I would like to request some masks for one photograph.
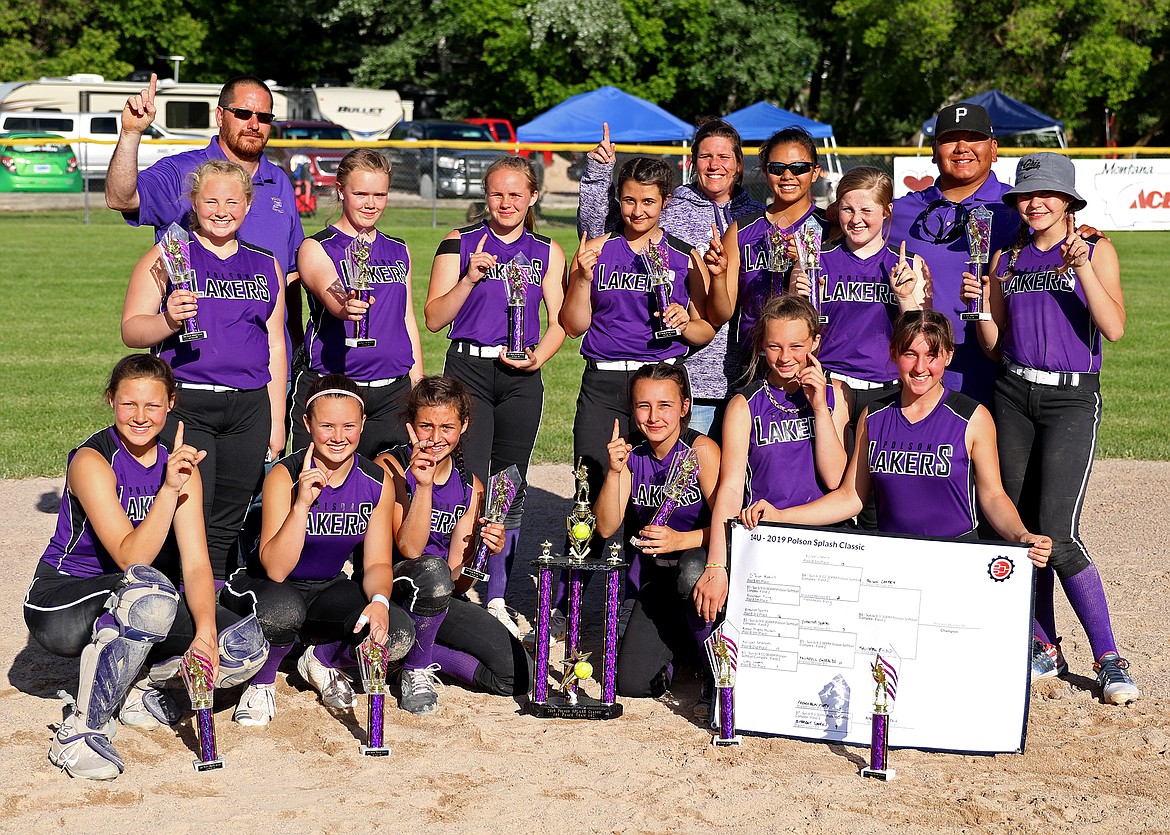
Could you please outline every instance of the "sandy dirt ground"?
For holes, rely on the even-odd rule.
[[[687,675],[661,700],[626,700],[623,718],[596,723],[541,720],[522,714],[519,702],[445,686],[437,714],[420,718],[389,709],[386,734],[394,754],[387,760],[359,756],[365,700],[359,698],[359,715],[327,711],[294,673],[277,679],[279,714],[267,730],[241,728],[230,721],[234,692],[217,704],[216,719],[225,770],[199,775],[190,767],[196,744],[190,720],[149,733],[123,727],[115,740],[128,765],[125,774],[109,784],[71,780],[46,761],[51,725],[62,717],[56,690],[76,688],[77,664],[48,655],[29,639],[21,614],[22,596],[54,523],[60,480],[0,481],[0,556],[11,578],[0,604],[0,831],[305,832],[355,831],[557,832],[956,832],[1170,832],[1170,570],[1164,556],[1170,534],[1170,464],[1106,460],[1094,472],[1084,519],[1085,536],[1101,567],[1118,638],[1144,696],[1128,708],[1102,705],[1093,679],[1088,641],[1059,593],[1057,613],[1072,674],[1034,684],[1025,754],[980,757],[895,750],[898,780],[887,784],[858,777],[865,750],[777,738],[748,737],[741,749],[712,749],[709,732],[691,718],[699,686]],[[535,467],[529,513],[536,529],[525,542],[531,551],[546,536],[558,542],[572,487],[568,466]],[[529,566],[516,564],[509,603],[530,614],[535,606]],[[600,612],[601,583],[586,595],[586,610]],[[979,687],[980,671],[973,669],[953,687]]]

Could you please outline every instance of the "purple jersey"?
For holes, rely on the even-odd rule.
[[[979,404],[961,393],[944,391],[943,398],[928,416],[912,425],[903,415],[898,393],[872,404],[867,423],[871,480],[876,502],[879,528],[882,532],[955,539],[974,530],[977,524],[974,476],[966,445],[966,429]]]
[[[506,266],[520,255],[526,258],[531,266],[521,266],[526,288],[523,322],[523,347],[530,348],[538,344],[541,334],[540,308],[543,297],[542,285],[549,261],[550,239],[525,230],[516,241],[505,243],[484,223],[459,229],[459,275],[466,273],[470,257],[486,234],[484,252],[497,256],[497,264],[472,289],[451,324],[448,337],[453,340],[464,340],[482,347],[506,346],[508,342],[508,289],[504,277]],[[440,254],[446,250],[440,246]]]
[[[1063,261],[1060,252],[1062,242],[1046,252],[1040,252],[1033,242],[1021,250],[1012,269],[1008,267],[1009,251],[1001,255],[999,268],[1007,313],[1007,327],[1003,339],[1003,356],[1016,364],[1047,371],[1097,373],[1101,366],[1101,343],[1100,334],[1089,312],[1084,290],[1072,269],[1061,271]],[[1090,246],[1090,259],[1095,245],[1095,240]]]
[[[787,287],[790,271],[779,273],[768,269],[773,255],[769,239],[773,226],[764,211],[744,216],[738,220],[737,242],[740,261],[737,302],[738,316],[733,315],[739,345],[750,354],[753,329],[765,304],[772,298],[783,293]],[[819,223],[825,235],[827,224],[823,211],[813,206],[790,226],[783,229],[790,237],[807,222]]]
[[[825,280],[822,311],[829,319],[822,331],[821,346],[817,356],[826,369],[873,383],[887,383],[897,378],[897,369],[890,356],[890,342],[894,322],[901,311],[889,277],[899,258],[897,250],[887,246],[865,259],[859,258],[841,243],[822,252],[822,267]],[[913,254],[906,252],[908,262],[912,262]]]
[[[772,386],[765,380],[758,380],[742,394],[747,401],[751,422],[744,490],[744,507],[763,498],[779,510],[813,501],[827,492],[817,473],[815,454],[815,416],[802,388],[792,392]],[[834,390],[830,384],[826,389],[826,397],[830,410],[834,407],[835,395]]]
[[[352,466],[343,483],[337,486],[325,486],[309,510],[304,545],[298,562],[288,576],[298,580],[326,580],[338,575],[355,547],[364,540],[370,515],[381,498],[385,471],[382,467],[356,454]],[[307,450],[300,450],[281,459],[277,464],[287,470],[293,482],[293,502],[296,498],[298,481]]]
[[[602,247],[594,271],[591,292],[592,319],[582,341],[581,353],[588,358],[602,361],[631,360],[654,362],[687,354],[687,345],[679,338],[660,340],[654,338],[653,333],[662,326],[648,278],[649,270],[641,254],[634,252],[622,233],[610,233]],[[663,250],[671,285],[670,300],[687,308],[689,301],[687,278],[690,267],[690,245],[665,233],[659,246]]]
[[[660,461],[653,454],[649,442],[644,441],[633,449],[628,460],[631,477],[630,514],[637,530],[650,524],[663,503],[665,485],[674,461],[687,453],[702,435],[694,430],[685,429],[664,459]],[[666,523],[671,529],[681,532],[687,532],[703,528],[710,524],[710,514],[701,490],[696,469],[693,481],[688,487]]]
[[[114,427],[110,426],[94,434],[68,455],[70,464],[79,449],[92,449],[99,453],[113,469],[119,502],[134,528],[144,520],[166,478],[168,450],[161,441],[157,443],[157,459],[151,467],[144,466],[126,450]],[[80,500],[72,494],[67,480],[60,502],[56,529],[41,559],[61,573],[75,577],[91,577],[106,574],[115,574],[123,572],[95,534]],[[157,563],[153,565],[169,575],[173,573]]]
[[[943,197],[936,185],[894,200],[889,241],[896,244],[904,240],[910,248],[924,259],[932,275],[934,309],[945,314],[951,321],[955,331],[956,353],[943,379],[948,389],[960,391],[986,405],[991,404],[994,382],[999,372],[998,365],[984,354],[980,346],[974,321],[966,322],[959,317],[967,308],[960,294],[963,272],[969,270],[965,228],[966,212],[981,204],[992,212],[990,252],[1007,248],[1015,238],[1019,225],[1018,213],[1004,204],[1000,197],[1010,188],[991,174],[974,194],[961,201],[961,209]]]
[[[222,260],[204,247],[196,237],[192,236],[190,249],[191,263],[196,275],[194,284],[199,296],[197,318],[199,329],[207,333],[206,339],[184,343],[178,338],[181,331],[171,335],[157,347],[156,353],[172,366],[177,380],[188,383],[222,385],[246,390],[262,388],[270,381],[268,330],[267,321],[273,312],[280,287],[271,253],[240,241],[236,252]]]
[[[252,204],[239,232],[240,237],[274,253],[286,273],[296,271],[296,254],[304,236],[290,179],[284,172],[262,155],[252,179],[254,194]],[[156,243],[171,223],[178,223],[190,229],[190,214],[192,207],[189,197],[193,172],[203,163],[210,160],[227,160],[216,136],[208,146],[162,159],[138,174],[137,188],[140,202],[137,211],[122,213],[131,226],[150,225],[156,228]]]
[[[430,533],[422,554],[447,559],[455,526],[465,513],[470,509],[473,496],[473,485],[453,463],[453,467],[447,481],[442,484],[433,484]],[[413,499],[417,488],[417,481],[409,469],[409,462],[412,451],[411,445],[402,445],[389,451],[403,467],[409,496]]]
[[[334,317],[314,294],[309,294],[310,320],[306,330],[304,344],[309,367],[318,374],[340,373],[358,381],[380,380],[406,375],[414,363],[413,349],[405,325],[410,256],[405,242],[376,231],[370,250],[370,291],[375,300],[368,311],[369,336],[377,341],[376,347],[348,348],[344,341],[353,335],[355,323]],[[313,236],[336,266],[338,275],[347,290],[353,289],[355,277],[350,275],[345,253],[354,238],[331,226]]]

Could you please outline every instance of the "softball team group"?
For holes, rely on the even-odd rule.
[[[112,780],[125,768],[112,742],[118,724],[157,729],[182,715],[174,684],[179,658],[191,650],[210,661],[220,688],[246,684],[232,718],[245,726],[266,726],[279,715],[275,678],[286,658],[329,708],[352,709],[356,644],[372,637],[399,663],[399,706],[419,716],[437,711],[439,677],[500,696],[524,696],[534,671],[505,595],[523,530],[524,484],[504,521],[486,520],[487,477],[514,464],[525,480],[544,405],[541,369],[569,337],[580,338],[584,365],[573,428],[573,457],[586,465],[598,539],[620,537],[631,561],[617,664],[618,691],[626,697],[660,696],[683,667],[698,668],[704,691],[695,715],[707,717],[711,679],[700,649],[725,607],[728,585],[725,519],[853,526],[911,535],[962,538],[993,535],[1024,544],[1037,571],[1033,678],[1067,671],[1052,610],[1057,576],[1087,632],[1104,701],[1124,705],[1139,696],[1113,638],[1102,581],[1076,529],[1100,418],[1100,338],[1119,339],[1126,323],[1117,258],[1107,239],[1077,233],[1072,213],[1083,206],[1068,159],[1050,153],[1025,156],[1001,205],[1013,209],[1014,242],[993,255],[987,275],[942,275],[931,254],[890,235],[899,225],[889,175],[864,166],[845,173],[827,212],[815,207],[810,190],[820,175],[815,145],[799,128],[780,131],[759,149],[772,199],[758,204],[742,190],[743,152],[734,128],[715,119],[700,125],[693,146],[694,182],[672,189],[672,168],[660,160],[636,156],[617,169],[608,126],[581,179],[580,246],[570,262],[556,243],[534,231],[537,176],[522,157],[499,158],[485,174],[486,217],[445,236],[433,260],[424,308],[425,327],[450,337],[443,376],[425,376],[413,303],[411,255],[405,243],[378,230],[392,178],[384,155],[364,148],[347,154],[336,173],[340,219],[301,243],[295,262],[311,306],[302,359],[290,376],[284,333],[284,266],[257,241],[237,236],[252,202],[252,179],[233,161],[205,161],[190,180],[192,290],[171,289],[159,245],[146,252],[130,277],[121,324],[125,345],[152,351],[119,360],[105,390],[114,421],[71,451],[56,531],[37,568],[23,608],[30,633],[48,652],[81,659],[78,690],[50,744],[49,759],[73,776]],[[998,363],[993,396],[980,402],[945,377],[956,353],[956,327]],[[522,359],[508,353],[508,292],[518,275],[524,286]],[[490,553],[483,607],[468,601],[463,574],[481,541]],[[698,465],[666,523],[656,517],[667,483],[685,457]],[[367,243],[371,291],[360,295],[346,253],[359,237]],[[957,318],[970,299],[982,299],[992,317],[973,326]],[[346,339],[365,316],[374,347],[351,347]],[[652,278],[666,273],[665,303],[656,301]],[[179,339],[192,318],[206,339]],[[291,454],[285,455],[286,413],[291,416]],[[563,625],[563,594],[551,622]]]

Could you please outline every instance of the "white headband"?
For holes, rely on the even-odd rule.
[[[364,415],[364,401],[358,394],[344,389],[325,389],[308,398],[305,408],[308,410],[308,406],[317,398],[328,395],[339,396],[348,396],[357,399],[361,405]]]

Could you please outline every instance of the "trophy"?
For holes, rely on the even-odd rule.
[[[828,318],[822,311],[823,300],[820,280],[822,232],[820,226],[815,217],[810,217],[797,232],[796,241],[801,265],[810,280],[810,302],[818,314],[819,323],[824,324],[828,323]]]
[[[673,287],[671,280],[671,275],[661,248],[651,241],[640,254],[647,273],[650,292],[657,310],[660,323],[664,323],[667,309],[671,303],[670,298]],[[681,336],[681,330],[664,326],[653,331],[654,339],[667,340]]]
[[[980,205],[968,213],[965,225],[968,250],[968,271],[981,281],[984,267],[989,262],[991,227],[993,215],[985,206]],[[984,309],[982,293],[978,297],[968,300],[967,309],[959,317],[964,321],[986,321],[991,319],[990,313]]]
[[[196,731],[199,744],[199,758],[192,762],[195,772],[201,772],[224,768],[223,759],[218,757],[214,721],[212,713],[214,683],[211,662],[201,654],[188,650],[182,658],[179,671],[196,715]]]
[[[368,303],[370,299],[371,270],[369,262],[371,241],[360,232],[346,248],[344,255],[351,289],[356,291],[358,300]],[[369,337],[369,309],[354,324],[354,336],[345,339],[345,344],[352,348],[376,347],[376,339]]]
[[[784,278],[792,267],[794,262],[789,256],[788,251],[790,235],[782,226],[776,224],[771,226],[765,243],[768,269],[771,275],[771,284],[769,298],[783,294],[783,284]]]
[[[388,757],[391,752],[390,747],[384,744],[383,732],[384,726],[384,702],[387,691],[386,679],[387,667],[387,650],[385,645],[376,642],[368,636],[357,648],[356,654],[363,686],[368,698],[367,722],[367,743],[358,747],[363,756],[376,757]]]
[[[718,705],[718,735],[712,738],[712,746],[736,746],[742,744],[742,738],[735,733],[734,712],[734,688],[737,665],[737,644],[738,632],[729,622],[725,621],[705,640],[705,648],[713,675]]]
[[[873,777],[885,781],[893,780],[896,775],[895,769],[889,767],[889,732],[890,710],[896,694],[897,674],[893,666],[878,653],[871,668],[875,684],[875,703],[872,714],[870,765],[861,769],[861,777]]]
[[[163,253],[163,262],[172,291],[177,290],[197,292],[195,273],[191,266],[189,233],[177,223],[171,223],[159,243]],[[205,331],[198,330],[197,315],[183,321],[179,339],[183,343],[205,339],[207,335]]]
[[[506,469],[493,475],[489,481],[487,501],[484,515],[488,522],[495,523],[503,522],[517,494],[521,481],[517,466],[513,464]],[[461,574],[477,580],[488,580],[490,575],[484,571],[490,553],[487,544],[481,540],[477,549],[472,567],[464,566]]]
[[[694,486],[699,474],[699,465],[697,449],[689,448],[675,454],[673,458],[666,478],[661,505],[649,523],[658,527],[666,525],[677,506],[682,503],[687,493]],[[634,534],[629,541],[636,548],[640,548],[638,536]]]
[[[601,720],[616,718],[622,715],[622,705],[616,701],[616,665],[621,569],[626,567],[619,543],[611,543],[609,557],[588,559],[588,542],[597,524],[586,499],[588,489],[585,466],[580,465],[576,471],[577,493],[573,509],[566,519],[570,537],[569,555],[554,558],[549,541],[542,543],[542,553],[532,564],[538,568],[538,594],[536,626],[534,677],[530,709],[537,717]],[[603,673],[600,701],[578,690],[578,682],[591,676],[594,668],[588,660],[591,654],[580,652],[580,611],[582,591],[581,571],[605,572],[606,578]],[[564,661],[565,668],[557,694],[549,692],[550,618],[553,569],[568,569],[569,579],[568,617]]]
[[[504,355],[507,359],[516,360],[527,359],[524,336],[524,318],[527,292],[526,275],[532,271],[531,261],[522,253],[518,253],[514,259],[504,266],[503,277],[508,299],[508,336],[507,349]]]

